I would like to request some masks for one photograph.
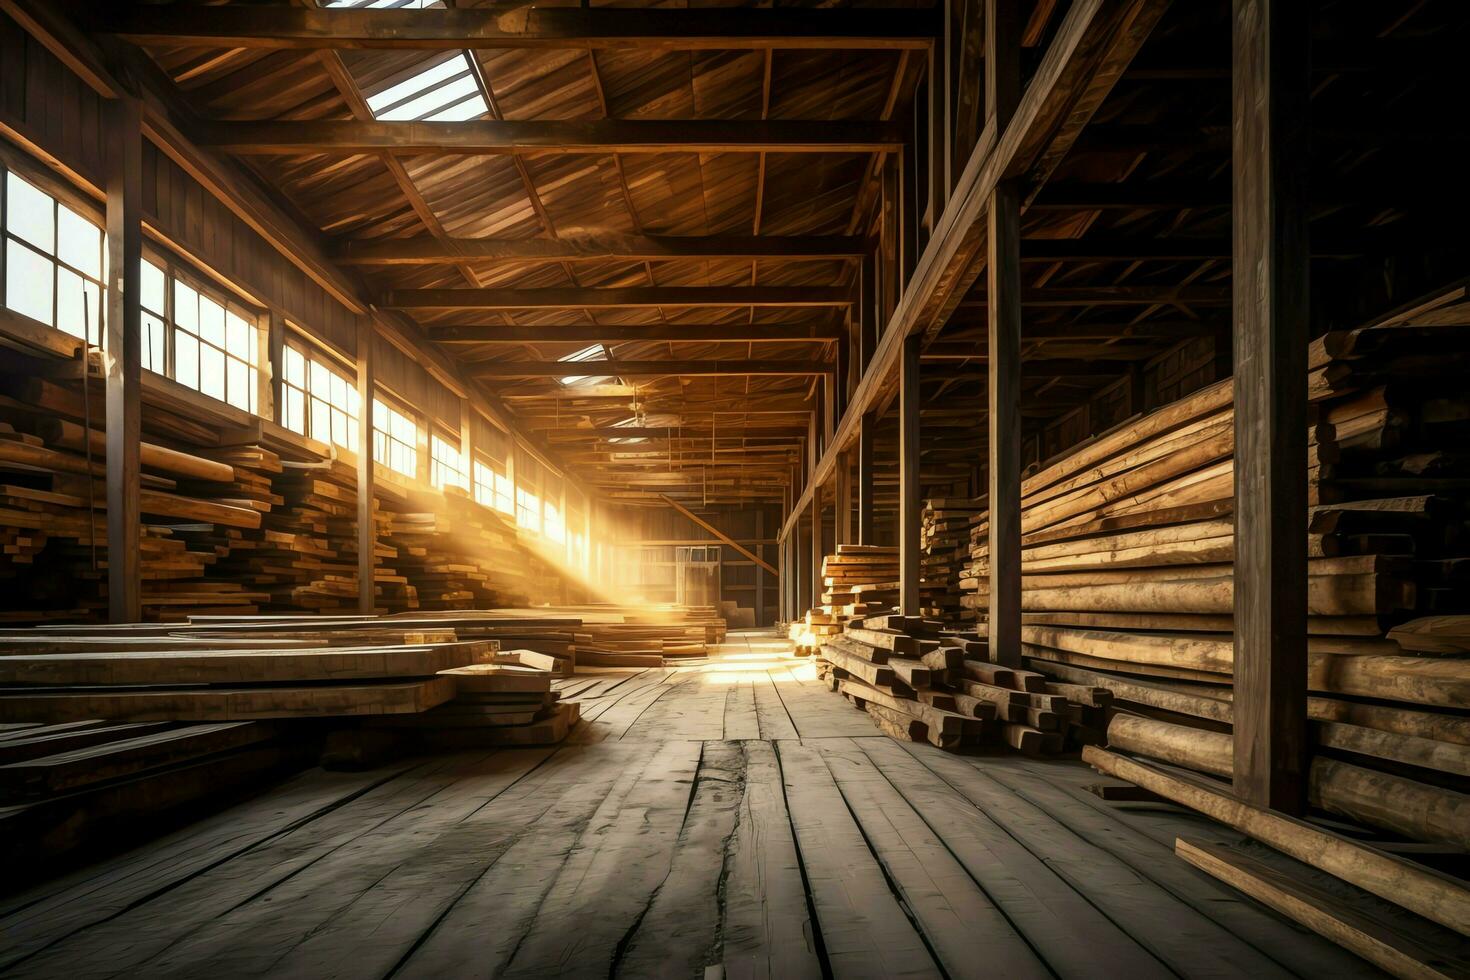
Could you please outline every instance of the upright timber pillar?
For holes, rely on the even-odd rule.
[[[142,204],[142,148],[141,105],[138,99],[125,95],[107,104],[106,228],[108,253],[107,312],[105,336],[106,500],[109,619],[115,624],[141,621],[140,528],[140,438]]]
[[[357,336],[356,379],[360,410],[358,422],[358,448],[356,478],[357,504],[358,608],[361,614],[372,614],[376,609],[375,585],[374,460],[373,422],[375,375],[373,351],[375,330],[369,318],[359,318]]]
[[[825,553],[823,542],[822,485],[814,485],[811,506],[812,525],[811,542],[811,564],[809,570],[811,578],[811,597],[807,608],[813,608],[819,604],[824,590],[822,573],[823,557]]]
[[[834,545],[853,543],[853,522],[851,458],[849,453],[843,452],[838,458],[838,467],[836,473],[835,518]]]
[[[1021,467],[1020,362],[1021,313],[1019,192],[1013,180],[998,182],[989,202],[987,231],[988,395],[988,557],[989,573],[988,644],[991,661],[1007,666],[1021,667],[1021,577],[1020,478]],[[1019,99],[1019,64],[1021,20],[1016,0],[988,0],[986,7],[986,90],[987,116],[994,121],[998,133],[1005,131]]]
[[[859,417],[858,430],[857,465],[858,501],[857,542],[866,545],[875,544],[874,438],[875,420],[872,413],[865,413]]]
[[[1235,397],[1234,786],[1238,796],[1252,804],[1299,815],[1305,804],[1306,738],[1306,510],[1306,375],[1309,326],[1309,254],[1304,192],[1309,74],[1309,25],[1306,5],[1286,0],[1233,0],[1233,279]]]
[[[905,338],[900,362],[899,395],[900,434],[899,443],[899,540],[900,614],[916,616],[920,614],[920,527],[921,515],[920,492],[920,335],[912,335]]]

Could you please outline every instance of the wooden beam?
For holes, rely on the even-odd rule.
[[[106,222],[108,257],[107,312],[105,335],[106,478],[108,590],[109,616],[111,623],[132,623],[142,620],[140,554],[141,321],[142,197],[143,186],[141,104],[136,98],[124,95],[104,104],[108,148],[106,178]]]
[[[501,325],[497,324],[434,326],[425,329],[429,338],[440,343],[500,344],[521,346],[530,343],[612,344],[642,341],[665,342],[736,342],[740,343],[827,342],[839,339],[844,333],[838,325],[736,324],[660,324],[620,325],[584,324],[564,325]]]
[[[886,153],[902,149],[903,129],[891,123],[856,121],[605,120],[581,121],[551,120],[391,121],[321,120],[307,121],[202,121],[197,132],[200,145],[237,155],[354,154],[387,152],[399,155],[511,155],[553,153],[625,154],[674,153]]]
[[[920,336],[915,335],[905,338],[899,376],[899,427],[898,468],[900,489],[898,526],[899,537],[900,613],[907,616],[920,616],[920,532],[922,505],[920,481]]]
[[[601,376],[633,377],[754,375],[771,376],[806,376],[830,374],[834,368],[830,362],[777,360],[668,360],[612,361],[575,362],[505,361],[480,363],[469,368],[469,373],[476,378],[547,378]]]
[[[1028,179],[1044,183],[1057,155],[1069,151],[1078,127],[1086,123],[1169,5],[1167,0],[1090,0],[1071,4],[1044,51],[1041,61],[1021,96],[1013,123],[1001,134],[986,130],[964,170],[940,226],[929,240],[880,339],[875,355],[857,388],[831,446],[818,463],[817,473],[825,479],[835,464],[836,447],[845,447],[856,437],[857,419],[887,397],[906,337],[944,324],[980,271],[983,234],[978,226],[989,204],[990,192],[1003,176],[1028,175]],[[788,517],[781,535],[792,533],[794,517]],[[798,514],[805,501],[799,497],[792,505]]]
[[[834,545],[839,545],[853,543],[852,530],[852,512],[851,460],[849,455],[845,455],[837,471],[835,494],[835,522]]]
[[[376,607],[375,558],[376,538],[374,520],[374,455],[373,412],[375,389],[375,360],[373,353],[375,334],[370,321],[359,317],[357,333],[356,386],[360,408],[357,422],[358,446],[356,465],[357,513],[357,543],[358,611],[363,614],[375,613]]]
[[[857,258],[863,254],[863,240],[854,236],[643,236],[590,234],[547,238],[446,238],[426,237],[365,241],[338,241],[330,254],[342,265],[414,265],[486,260],[525,262],[599,261],[611,260],[652,261],[695,259],[765,260],[769,259],[842,260]]]
[[[821,603],[821,595],[825,588],[823,580],[823,560],[825,552],[823,545],[823,488],[818,486],[814,488],[811,504],[811,563],[809,569],[811,577],[811,595],[809,608],[814,608]]]
[[[1230,287],[1185,284],[1177,286],[1165,285],[1137,285],[1070,287],[1045,287],[1024,289],[1021,300],[1024,306],[1030,308],[1060,308],[1086,306],[1145,306],[1168,305],[1224,307],[1231,304]],[[987,300],[985,292],[977,292],[965,298],[960,307],[983,306]]]
[[[567,287],[531,289],[473,288],[419,289],[389,290],[382,295],[379,306],[388,309],[631,309],[778,307],[843,307],[853,302],[850,290],[844,287],[791,286],[709,286],[705,287],[629,287],[604,289]]]
[[[874,441],[876,421],[869,412],[859,417],[859,433],[857,444],[858,520],[858,543],[866,545],[875,544],[875,525],[876,511],[874,497]]]
[[[1022,251],[1023,263],[1065,261],[1089,262],[1158,260],[1163,261],[1228,260],[1232,254],[1229,240],[1218,238],[1163,238],[1129,239],[1113,237],[1089,237],[1078,239],[1025,239]]]
[[[988,650],[991,661],[1008,667],[1022,667],[1021,639],[1021,350],[1022,293],[1020,270],[1020,194],[1013,180],[1004,180],[995,185],[987,213],[988,416],[988,542],[989,556]],[[1020,97],[1020,61],[1022,18],[1018,0],[986,0],[985,62],[987,118],[1002,128],[1009,123]]]
[[[1233,258],[1235,394],[1235,645],[1234,788],[1244,802],[1299,816],[1305,807],[1307,761],[1306,664],[1306,376],[1309,323],[1307,216],[1304,194],[1309,91],[1309,14],[1291,0],[1233,0]]]
[[[715,536],[720,542],[772,574],[776,574],[776,569],[756,554],[712,524],[667,495],[659,494],[659,498],[675,510],[703,529]]]
[[[456,50],[467,48],[522,49],[545,48],[687,50],[755,50],[771,48],[857,50],[924,50],[931,44],[938,24],[930,12],[919,9],[675,9],[551,8],[361,9],[327,9],[279,6],[223,7],[217,10],[182,5],[167,11],[145,4],[93,7],[90,29],[114,33],[135,44],[166,47],[427,49]]]
[[[584,438],[615,439],[699,440],[706,441],[713,437],[722,440],[734,440],[768,438],[794,439],[806,434],[806,427],[790,426],[767,426],[741,425],[733,427],[722,426],[713,428],[707,423],[683,424],[664,427],[656,426],[607,426],[577,427],[571,419],[566,427],[546,429],[552,444],[558,445]]]

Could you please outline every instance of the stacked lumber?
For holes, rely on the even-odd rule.
[[[974,609],[964,603],[960,579],[969,558],[972,527],[979,522],[985,511],[986,497],[976,498],[933,498],[925,500],[920,525],[920,598],[922,616],[949,624],[972,623],[976,617]]]
[[[1470,755],[1470,584],[1465,573],[1470,488],[1470,406],[1462,386],[1424,368],[1421,347],[1457,363],[1470,349],[1467,331],[1389,327],[1327,335],[1313,345],[1310,375],[1308,593],[1309,712],[1319,759],[1313,768],[1314,804],[1335,815],[1420,841],[1446,842],[1446,832],[1428,812],[1465,820]],[[1229,382],[1213,385],[1102,435],[1022,481],[1022,653],[1027,667],[1060,683],[1106,688],[1119,712],[1108,732],[1134,752],[1219,776],[1231,718],[1233,651],[1233,412]],[[976,525],[964,587],[982,622],[988,597],[987,524]]]
[[[1111,696],[1105,689],[1055,682],[1037,672],[999,667],[989,661],[986,643],[975,634],[957,631],[923,618],[887,614],[849,620],[840,634],[823,636],[816,658],[817,673],[829,686],[872,715],[877,728],[899,739],[930,742],[946,750],[991,741],[1032,756],[1058,753],[1100,741]]]
[[[845,623],[853,618],[891,609],[897,603],[899,584],[899,556],[897,547],[850,544],[839,544],[836,553],[824,556],[821,570],[825,590],[816,605],[790,627],[789,634],[799,655],[809,655],[820,646],[824,637],[841,634]]]

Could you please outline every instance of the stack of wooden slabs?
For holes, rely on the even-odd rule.
[[[835,554],[824,556],[822,567],[823,581],[827,590],[820,597],[820,602],[805,613],[802,619],[792,624],[789,633],[799,655],[808,655],[821,645],[825,637],[842,634],[843,624],[853,618],[886,611],[896,604],[899,586],[898,548],[884,546],[840,544]]]

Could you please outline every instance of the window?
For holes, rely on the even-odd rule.
[[[565,527],[558,509],[551,501],[544,501],[544,534],[552,542],[565,543]]]
[[[592,361],[605,361],[609,359],[609,353],[605,345],[598,344],[587,347],[568,355],[558,358],[559,362],[581,363]],[[574,376],[559,377],[560,384],[568,387],[612,383],[616,380],[607,376]]]
[[[473,119],[486,113],[488,107],[472,69],[467,52],[459,52],[450,58],[425,67],[382,91],[367,97],[366,101],[376,120],[398,120],[459,121]]]
[[[234,304],[217,298],[175,277],[173,281],[172,302],[174,381],[249,412],[257,412],[259,377],[259,331],[253,316]]]
[[[378,399],[374,399],[373,412],[374,460],[387,466],[391,471],[413,478],[417,472],[417,427],[412,419]]]
[[[355,383],[322,359],[313,356],[297,344],[288,342],[283,351],[281,424],[292,431],[357,452],[358,446],[358,422],[360,414],[360,399]]]
[[[442,438],[437,434],[432,434],[430,441],[431,484],[440,490],[452,485],[469,490],[467,476],[465,472],[463,458],[459,445]]]
[[[537,496],[526,489],[518,487],[516,491],[516,517],[518,526],[540,533],[541,529],[541,517],[540,502]]]
[[[494,466],[476,459],[473,464],[474,486],[474,494],[477,502],[507,514],[514,513],[512,488],[508,477]]]
[[[608,439],[609,444],[634,444],[647,442],[647,438],[640,436],[631,436],[627,437],[613,437]],[[621,421],[612,423],[612,427],[619,428],[639,427],[640,423],[636,417],[631,416]]]
[[[103,230],[94,221],[42,191],[13,172],[5,172],[4,227],[5,305],[14,311],[99,346],[102,339],[105,263]]]

